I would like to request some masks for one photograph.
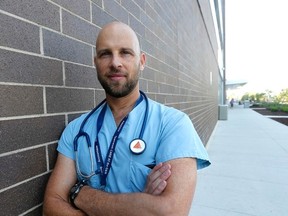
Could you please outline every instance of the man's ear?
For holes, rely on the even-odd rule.
[[[140,55],[140,70],[143,71],[145,67],[146,61],[146,57],[145,53],[141,52]]]

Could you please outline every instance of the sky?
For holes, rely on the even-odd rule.
[[[249,82],[243,88],[244,91],[252,93],[258,93],[270,90],[276,94],[285,88],[288,88],[288,11],[288,0],[225,0],[226,8],[226,76],[227,80],[236,80]]]

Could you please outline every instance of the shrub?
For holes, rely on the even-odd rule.
[[[261,105],[267,109],[273,112],[281,111],[286,112],[288,112],[288,105],[286,104],[275,103],[263,102]]]
[[[279,106],[270,106],[268,109],[273,112],[275,112],[279,111]]]
[[[286,105],[285,107],[285,105],[281,107],[281,111],[286,112],[288,113],[288,106]]]

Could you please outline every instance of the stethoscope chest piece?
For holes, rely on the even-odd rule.
[[[135,154],[141,154],[145,151],[146,147],[146,146],[145,142],[141,139],[137,138],[137,139],[132,140],[130,144],[130,151]]]

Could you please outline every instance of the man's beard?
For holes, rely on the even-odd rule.
[[[98,74],[98,79],[99,81],[106,93],[107,94],[111,96],[116,98],[120,98],[126,96],[134,90],[139,80],[139,70],[138,73],[130,79],[121,87],[119,86],[121,85],[120,83],[116,84],[110,84]],[[117,73],[116,71],[115,73]]]

